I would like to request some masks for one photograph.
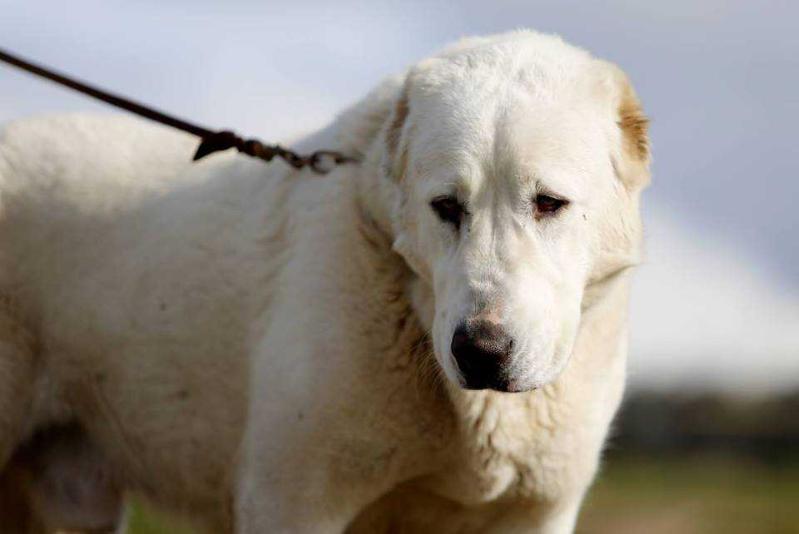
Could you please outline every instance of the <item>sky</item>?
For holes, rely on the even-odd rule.
[[[795,146],[799,121],[799,41],[796,30],[799,1],[672,0],[668,2],[616,1],[515,1],[293,2],[181,0],[120,0],[23,1],[0,0],[0,46],[100,85],[213,128],[226,127],[270,141],[286,141],[325,125],[382,79],[463,36],[494,33],[524,27],[559,34],[567,40],[619,65],[629,74],[652,121],[653,185],[644,196],[648,256],[636,276],[631,316],[630,378],[634,387],[680,390],[710,388],[754,394],[799,387],[799,213],[794,205],[799,198],[799,165]],[[25,116],[77,110],[109,112],[106,106],[0,66],[0,122]]]

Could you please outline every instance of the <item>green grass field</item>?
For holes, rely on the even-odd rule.
[[[687,459],[656,459],[648,458],[624,459],[614,458],[607,461],[583,508],[577,532],[583,534],[799,534],[799,462],[788,466],[770,467],[740,459],[704,456]],[[191,534],[191,529],[137,507],[134,513],[132,534]]]
[[[703,456],[684,460],[673,459],[654,461],[650,458],[614,460],[608,462],[585,503],[578,528],[580,534],[628,533],[657,534],[664,533],[701,534],[797,534],[799,530],[799,463],[787,466],[770,467],[740,459]]]
[[[133,508],[130,520],[130,534],[195,534],[191,528],[174,519],[145,508],[136,504]]]

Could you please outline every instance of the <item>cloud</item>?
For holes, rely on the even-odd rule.
[[[685,227],[658,208],[651,211],[647,228],[648,259],[636,275],[631,308],[631,347],[630,368],[631,382],[636,386],[672,389],[716,388],[739,392],[752,392],[799,387],[799,298],[792,286],[766,270],[761,262],[706,229]]]

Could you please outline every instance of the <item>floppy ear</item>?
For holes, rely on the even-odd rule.
[[[617,195],[607,208],[600,231],[600,248],[596,263],[588,281],[583,307],[589,306],[603,295],[607,287],[630,267],[640,263],[642,254],[641,244],[642,230],[639,209],[640,191],[649,183],[650,145],[648,137],[648,120],[644,114],[639,101],[626,75],[615,65],[603,62],[610,70],[610,80],[605,73],[604,91],[609,91],[611,113],[616,123],[611,126],[618,129],[613,134],[619,140],[610,157],[618,180],[616,187]]]
[[[630,191],[640,190],[648,184],[650,179],[649,166],[651,157],[648,131],[649,119],[644,115],[640,102],[627,77],[618,67],[612,66],[615,72],[616,96],[616,123],[621,133],[621,147],[618,155],[614,160],[614,167],[621,180]]]
[[[407,162],[407,145],[405,133],[407,120],[410,110],[409,104],[410,74],[406,79],[389,117],[385,134],[385,150],[383,164],[383,169],[387,176],[398,182],[403,179]]]
[[[624,150],[628,156],[642,163],[648,163],[650,156],[650,149],[648,135],[648,128],[649,120],[644,114],[639,101],[630,84],[625,80],[624,89],[618,111],[619,116],[618,125],[621,129],[624,143]]]
[[[429,278],[430,274],[425,268],[416,249],[418,226],[417,218],[408,208],[407,204],[411,182],[405,178],[409,156],[409,140],[410,129],[409,116],[411,111],[410,94],[412,72],[409,72],[385,120],[382,133],[381,165],[383,176],[381,182],[385,205],[390,206],[390,221],[393,238],[392,249],[400,254],[415,273],[423,278]]]

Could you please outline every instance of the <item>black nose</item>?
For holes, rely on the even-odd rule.
[[[465,387],[469,389],[482,389],[489,388],[504,391],[508,391],[507,368],[510,362],[513,345],[513,339],[498,325],[492,322],[481,320],[460,324],[456,329],[452,338],[451,349],[461,373],[465,380]]]

